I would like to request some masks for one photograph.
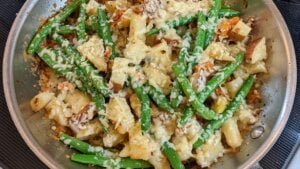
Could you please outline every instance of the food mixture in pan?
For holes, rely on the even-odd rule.
[[[260,83],[257,79],[258,74],[267,73],[265,62],[267,57],[265,37],[257,37],[252,30],[256,19],[239,17],[240,12],[234,10],[217,0],[74,0],[70,0],[63,9],[46,21],[39,29],[28,46],[27,53],[34,55],[39,60],[40,92],[30,101],[34,112],[44,111],[45,116],[53,121],[52,131],[54,130],[58,139],[76,151],[69,158],[75,162],[109,168],[133,168],[180,169],[190,166],[209,167],[225,154],[239,151],[239,147],[243,144],[243,137],[248,128],[257,121],[260,109],[257,105],[261,102]]]

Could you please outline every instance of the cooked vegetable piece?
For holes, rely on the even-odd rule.
[[[93,85],[94,89],[95,88],[105,96],[108,96],[110,92],[107,86],[104,81],[103,77],[99,75],[97,70],[84,58],[81,56],[80,55],[78,51],[72,46],[71,47],[70,42],[63,38],[62,36],[55,33],[53,36],[52,36],[55,41],[61,45],[65,52],[71,60],[73,60],[76,65],[79,69]]]
[[[157,89],[153,86],[148,84],[147,86],[146,84],[146,87],[148,91],[148,93],[152,99],[156,104],[158,107],[168,112],[173,113],[173,110],[169,102],[166,97],[161,91]]]
[[[31,99],[30,104],[33,111],[37,112],[44,108],[47,104],[51,101],[55,94],[51,92],[44,92],[40,93],[33,98]]]
[[[99,6],[98,9],[98,19],[99,29],[100,30],[97,32],[101,34],[99,36],[103,38],[104,42],[104,45],[105,43],[106,47],[110,47],[111,51],[111,54],[110,59],[113,59],[118,56],[117,52],[116,51],[115,43],[113,42],[112,37],[110,30],[110,25],[109,27],[108,19],[106,15],[106,13],[103,6]]]
[[[219,16],[222,17],[230,17],[228,18],[240,15],[240,12],[232,9],[227,8],[223,8],[219,10]]]
[[[174,169],[183,169],[185,168],[180,159],[177,153],[174,149],[172,145],[167,141],[165,141],[162,146],[162,151],[164,154],[168,159],[171,165]]]
[[[189,60],[187,67],[187,75],[189,75],[191,74],[194,67],[199,61],[200,57],[202,54],[204,49],[205,41],[206,36],[207,32],[204,28],[203,30],[203,25],[207,22],[206,19],[205,15],[201,12],[199,12],[197,16],[197,30],[195,42],[193,52],[191,56],[190,56],[188,60]]]
[[[107,168],[150,168],[153,166],[151,164],[145,161],[141,160],[136,160],[128,158],[113,158],[105,157],[97,155],[76,154],[75,154],[73,154],[71,158],[72,161],[78,162],[80,163],[94,165]]]
[[[150,101],[149,97],[143,86],[137,82],[135,82],[131,81],[131,86],[135,92],[135,93],[138,97],[141,103],[141,129],[143,133],[145,133],[149,131],[151,123],[151,116]]]
[[[188,59],[189,55],[188,51],[190,47],[191,38],[190,33],[186,33],[184,36],[183,42],[182,43],[182,47],[179,53],[178,60],[178,62],[182,63],[185,65],[189,64],[188,63]],[[177,80],[176,79],[173,83],[173,86],[171,92],[170,98],[171,102],[171,106],[174,108],[177,108],[180,104],[182,102],[183,98],[182,94],[183,94],[180,86]]]
[[[250,42],[247,47],[246,56],[246,61],[250,63],[251,64],[255,64],[267,58],[267,52],[266,41],[265,37],[263,37]]]
[[[161,31],[165,31],[166,29],[173,28],[180,26],[182,26],[192,22],[195,20],[196,20],[197,16],[193,15],[195,16],[182,16],[174,20],[168,21],[166,23],[167,28],[153,28],[146,34],[149,35],[153,35],[159,33]]]
[[[96,16],[92,16],[88,17],[88,18],[86,22],[86,29],[89,31],[96,31],[98,35],[100,38],[102,37],[100,29],[98,23],[98,17]]]
[[[214,36],[216,26],[219,16],[219,12],[221,8],[222,4],[222,0],[214,0],[214,3],[212,7],[208,16],[208,20],[207,24],[211,24],[210,25],[207,30],[206,39],[205,43],[204,48],[208,46],[212,40]]]
[[[64,133],[60,133],[59,137],[60,141],[74,149],[75,149],[82,153],[87,154],[92,154],[103,155],[104,153],[104,149],[101,147],[95,147],[85,142],[70,136]]]
[[[66,6],[66,8],[61,11],[55,16],[53,18],[49,19],[47,23],[43,26],[41,28],[33,38],[28,47],[27,51],[29,54],[33,54],[36,53],[41,43],[45,38],[47,35],[51,34],[52,30],[53,29],[57,26],[56,25],[66,20],[69,15],[81,5],[81,4],[86,2],[88,0],[74,0],[73,2]]]
[[[233,27],[229,33],[229,37],[234,40],[238,41],[242,41],[248,36],[252,29],[252,28],[241,20],[239,20],[239,22]]]
[[[196,112],[199,115],[205,119],[210,120],[214,118],[215,118],[216,115],[217,114],[205,106],[202,102],[200,102],[190,82],[189,81],[182,72],[184,72],[184,68],[183,64],[179,63],[177,63],[172,66],[174,72],[176,76],[176,78],[185,94],[189,99],[189,101]]]
[[[56,30],[57,33],[62,35],[71,34],[75,32],[76,31],[76,27],[75,27],[71,25],[61,25],[63,26],[59,26]]]
[[[82,42],[86,41],[88,37],[86,31],[86,21],[87,17],[85,8],[86,4],[81,4],[80,8],[79,9],[79,16],[77,22],[77,36],[78,40]]]
[[[192,108],[188,107],[183,111],[183,112],[179,119],[178,123],[180,127],[182,127],[191,119],[193,115],[193,111]]]
[[[183,93],[181,89],[180,85],[176,79],[173,83],[173,85],[170,96],[170,100],[172,108],[174,108],[174,109],[178,108],[178,107],[183,100]]]
[[[204,144],[207,139],[218,129],[222,126],[225,121],[232,117],[235,112],[239,107],[242,103],[249,92],[254,82],[254,78],[253,76],[249,76],[247,80],[246,80],[234,99],[231,101],[225,110],[217,119],[210,121],[201,133],[198,139],[194,144],[193,147],[196,148],[200,147],[203,143]]]

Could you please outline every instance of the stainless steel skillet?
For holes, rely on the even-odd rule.
[[[35,154],[50,168],[85,168],[85,166],[70,162],[65,156],[67,152],[71,151],[61,144],[52,140],[49,130],[49,121],[42,119],[42,113],[34,114],[31,110],[29,104],[30,99],[38,92],[38,88],[34,87],[37,83],[37,77],[31,73],[31,63],[30,59],[24,57],[24,51],[29,41],[39,24],[39,19],[48,17],[65,4],[60,0],[28,0],[19,13],[10,32],[5,51],[3,65],[3,78],[4,88],[7,104],[14,122],[24,140]],[[264,134],[258,139],[253,139],[246,137],[245,143],[240,152],[234,155],[228,155],[221,159],[221,162],[213,166],[213,168],[248,168],[260,160],[272,146],[276,141],[285,125],[290,113],[294,100],[296,85],[296,63],[293,45],[286,25],[282,17],[271,0],[258,0],[254,1],[250,1],[247,9],[243,10],[243,14],[245,17],[254,15],[258,17],[258,35],[267,37],[269,58],[267,62],[270,74],[261,78],[264,82],[263,93],[265,104],[261,119],[255,126],[263,126],[265,130]],[[236,3],[237,1],[228,0],[228,3],[233,3],[240,8],[240,3]],[[55,3],[56,9],[52,8]]]

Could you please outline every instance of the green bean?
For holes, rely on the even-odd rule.
[[[96,31],[98,34],[99,35],[101,34],[100,29],[98,27],[98,17],[96,16],[91,16],[87,19],[86,24],[86,26],[87,30],[92,32]],[[99,37],[102,38],[102,36]]]
[[[232,9],[222,8],[224,9],[220,9],[219,13],[219,17],[232,17],[240,15],[240,12]]]
[[[184,36],[183,38],[182,47],[179,53],[178,59],[178,63],[179,62],[186,64],[188,61],[189,50],[191,46],[190,43],[191,45],[191,40],[192,40],[191,36],[189,32],[187,32]]]
[[[233,73],[243,61],[244,59],[244,53],[241,52],[237,54],[235,58],[235,62],[230,63],[228,64],[223,68],[212,78],[206,83],[206,85],[203,90],[198,93],[197,95],[200,102],[203,103],[211,94],[216,88],[230,76],[233,74]]]
[[[222,0],[214,0],[214,3],[212,7],[208,16],[208,20],[207,24],[208,29],[207,30],[206,39],[204,47],[205,48],[210,44],[213,38],[216,26],[218,20],[219,12],[221,8],[222,4]]]
[[[174,19],[176,20],[167,21],[165,27],[161,28],[152,28],[148,33],[147,31],[147,35],[153,35],[159,33],[161,31],[165,31],[171,28],[175,28],[176,27],[185,25],[192,22],[197,19],[197,16],[195,15],[191,16],[182,16],[178,18]]]
[[[181,89],[180,85],[176,79],[173,83],[173,85],[170,96],[170,100],[172,108],[176,109],[179,106],[183,99],[183,93]]]
[[[202,103],[201,103],[197,97],[196,93],[195,93],[191,84],[189,81],[182,72],[184,72],[184,66],[183,64],[178,62],[172,66],[173,71],[175,74],[176,78],[180,85],[182,89],[185,94],[189,99],[189,101],[196,112],[196,113],[202,117],[207,120],[210,120],[216,117],[216,113],[208,108]]]
[[[249,76],[247,80],[244,83],[234,99],[233,99],[221,115],[216,119],[209,122],[205,127],[201,133],[199,138],[198,139],[194,144],[193,147],[196,148],[200,147],[203,143],[204,144],[207,139],[217,130],[223,125],[223,123],[233,116],[233,115],[240,106],[249,92],[254,82],[254,78],[253,76]]]
[[[71,25],[62,25],[64,26],[59,26],[56,30],[57,33],[62,35],[71,34],[75,32],[76,31],[76,27],[75,27]]]
[[[201,12],[199,12],[197,18],[197,31],[194,48],[192,54],[189,59],[189,61],[187,67],[187,75],[189,75],[191,74],[194,67],[199,61],[201,55],[202,55],[204,48],[205,41],[206,35],[206,31],[204,27],[203,29],[203,26],[206,22],[206,18],[204,14]]]
[[[87,40],[88,36],[86,32],[86,19],[87,17],[85,8],[86,4],[81,4],[79,12],[79,16],[77,22],[77,37],[80,42],[83,42]]]
[[[183,169],[185,168],[180,159],[178,155],[171,144],[167,141],[165,142],[164,142],[162,146],[162,150],[163,154],[167,157],[173,169]]]
[[[173,85],[170,96],[171,103],[171,107],[172,107],[175,109],[179,106],[183,99],[182,92],[180,86],[177,81],[176,79],[173,83]],[[185,34],[183,38],[182,47],[179,53],[178,62],[180,62],[186,65],[188,61],[187,59],[189,54],[188,52],[190,48],[191,37],[189,32]]]
[[[104,149],[101,147],[95,147],[87,143],[75,138],[68,135],[64,133],[60,133],[59,137],[60,141],[61,141],[65,144],[77,150],[82,153],[87,154],[92,154],[103,155],[104,153]]]
[[[113,158],[105,157],[97,155],[93,155],[77,154],[73,154],[71,158],[72,161],[78,162],[84,164],[94,165],[107,168],[151,168],[152,166],[151,164],[146,161],[140,160],[136,160],[128,158]]]
[[[179,127],[183,127],[192,117],[193,116],[193,112],[191,108],[189,107],[187,107],[183,112],[178,121],[178,125]]]
[[[112,37],[110,30],[110,25],[109,27],[108,19],[106,15],[106,13],[103,8],[103,6],[100,6],[98,9],[98,21],[100,32],[99,30],[100,35],[98,36],[102,37],[103,40],[105,45],[110,47],[111,49],[111,54],[110,59],[113,59],[118,56],[117,52],[116,51],[115,43],[113,42]]]
[[[92,83],[94,88],[95,88],[101,93],[105,96],[108,96],[110,92],[107,86],[104,81],[103,77],[101,77],[98,73],[98,72],[85,58],[81,56],[77,50],[72,46],[70,45],[69,41],[65,40],[62,36],[55,33],[53,36],[52,36],[55,41],[61,45],[64,50],[64,52],[68,55],[70,60],[75,63],[76,66],[81,70],[84,75],[88,80],[87,84],[88,83]]]
[[[164,94],[159,90],[157,89],[153,86],[148,84],[147,86],[146,84],[146,86],[148,93],[152,99],[156,104],[157,106],[163,110],[168,112],[173,113],[174,111],[171,106],[168,100]]]
[[[66,20],[67,17],[83,3],[84,3],[88,0],[74,0],[73,2],[66,6],[66,8],[58,13],[56,16],[48,20],[48,22],[40,28],[40,29],[35,35],[31,41],[27,49],[27,52],[30,54],[35,54],[38,49],[41,43],[47,35],[51,34],[53,28],[54,28],[60,23]]]
[[[131,79],[131,86],[133,89],[135,93],[138,97],[141,103],[141,129],[143,133],[145,133],[149,131],[151,124],[151,116],[150,101],[149,96],[148,96],[146,91],[145,91],[143,86],[137,82],[133,82]]]

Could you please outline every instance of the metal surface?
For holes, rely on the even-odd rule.
[[[36,155],[47,165],[51,168],[86,168],[83,165],[72,163],[65,157],[66,153],[72,152],[59,142],[54,141],[50,136],[49,122],[42,118],[44,114],[40,113],[34,114],[31,110],[29,104],[30,99],[38,92],[38,88],[34,87],[37,83],[37,77],[31,73],[30,65],[30,61],[25,62],[23,54],[26,47],[29,41],[39,24],[39,19],[44,18],[53,14],[53,3],[57,6],[56,10],[64,4],[59,0],[28,0],[23,7],[13,25],[8,39],[4,56],[3,67],[3,79],[5,95],[10,112],[14,122],[24,140]],[[296,64],[294,50],[288,30],[280,14],[271,0],[258,0],[251,1],[248,7],[244,12],[245,17],[253,15],[259,17],[257,33],[262,36],[266,36],[268,40],[268,48],[269,58],[267,62],[269,69],[269,75],[262,77],[264,81],[263,93],[265,104],[261,119],[256,126],[263,125],[265,130],[262,136],[257,139],[252,139],[247,135],[245,143],[241,148],[239,153],[232,155],[227,155],[223,158],[212,168],[249,168],[254,164],[259,161],[272,146],[277,139],[285,125],[290,113],[294,99],[296,84]]]

